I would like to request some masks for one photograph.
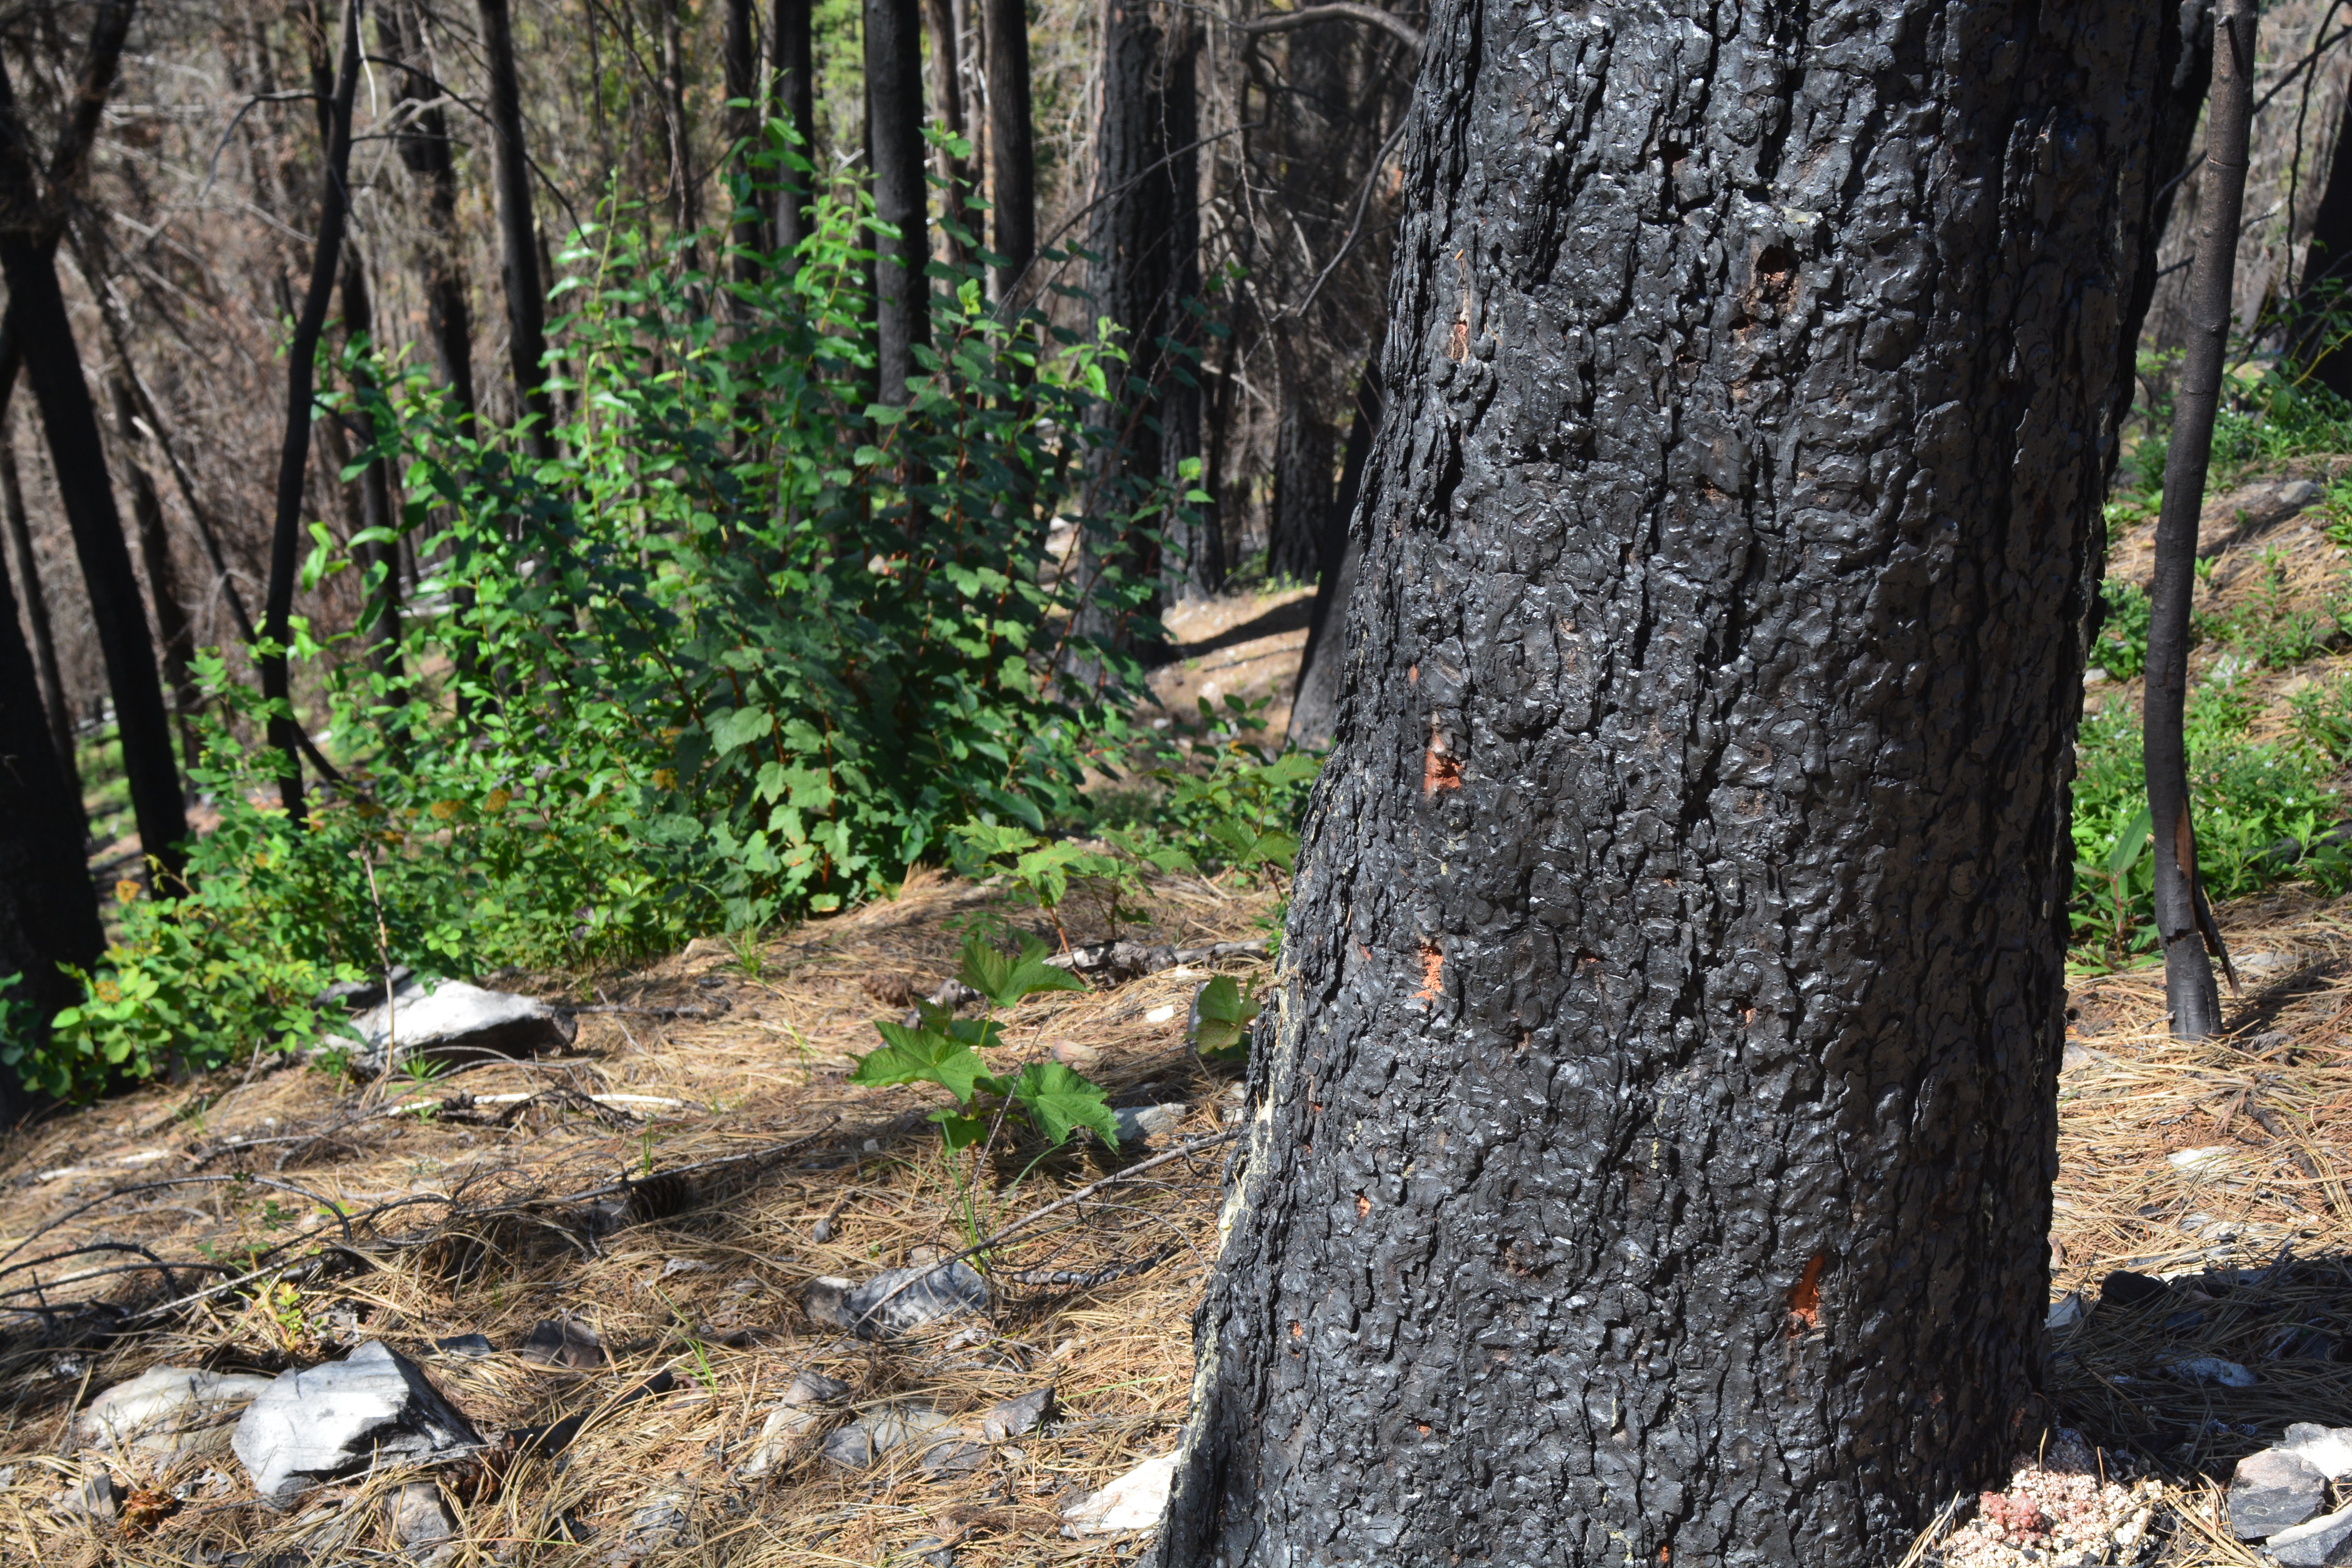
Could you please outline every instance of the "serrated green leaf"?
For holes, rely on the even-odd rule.
[[[1090,1127],[1113,1149],[1118,1142],[1117,1121],[1100,1088],[1059,1061],[1028,1065],[1012,1086],[1012,1097],[1020,1104],[1035,1127],[1052,1144],[1060,1145],[1075,1127]]]
[[[1025,939],[1019,959],[1007,958],[976,935],[965,944],[960,973],[961,981],[1000,1008],[1010,1009],[1026,995],[1046,992],[1086,991],[1085,982],[1065,969],[1045,963],[1051,950],[1034,938]]]
[[[874,1025],[887,1043],[885,1047],[860,1058],[848,1081],[863,1086],[878,1087],[929,1081],[946,1089],[960,1102],[968,1104],[972,1098],[974,1080],[987,1073],[986,1064],[963,1042],[928,1028],[908,1026],[887,1021]]]
[[[1218,976],[1206,983],[1193,1004],[1199,1018],[1193,1044],[1204,1059],[1245,1054],[1247,1030],[1261,1008],[1252,992],[1246,992],[1229,976]]]

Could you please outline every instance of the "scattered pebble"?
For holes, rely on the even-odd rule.
[[[2055,1435],[2040,1460],[2021,1456],[2006,1489],[1981,1494],[1976,1518],[1945,1539],[1936,1557],[1947,1568],[2090,1568],[2095,1564],[2131,1564],[2145,1552],[2161,1484],[2151,1479],[2133,1485],[2100,1477],[2098,1458],[2080,1435],[2063,1429]]]

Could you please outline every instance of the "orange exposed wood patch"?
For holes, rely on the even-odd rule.
[[[1368,1216],[1371,1207],[1371,1204],[1367,1196],[1360,1192],[1356,1197],[1356,1207],[1360,1219]]]
[[[1416,999],[1434,1000],[1442,994],[1443,977],[1443,951],[1433,942],[1425,941],[1420,945],[1423,972],[1423,987],[1414,994]]]
[[[1790,1331],[1791,1336],[1818,1327],[1820,1312],[1819,1282],[1827,1260],[1824,1254],[1816,1253],[1809,1261],[1789,1298]]]
[[[1462,768],[1459,761],[1443,749],[1439,742],[1433,741],[1425,754],[1423,787],[1425,795],[1431,795],[1444,790],[1460,788],[1462,782]]]

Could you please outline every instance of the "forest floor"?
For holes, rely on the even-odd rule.
[[[77,1418],[101,1392],[159,1366],[275,1374],[379,1339],[413,1359],[488,1440],[583,1417],[559,1454],[515,1442],[444,1478],[459,1531],[435,1563],[1024,1564],[1131,1560],[1142,1535],[1072,1535],[1065,1510],[1176,1443],[1190,1394],[1192,1310],[1204,1279],[1240,1084],[1185,1047],[1187,1004],[1209,972],[1262,976],[1265,963],[1235,958],[1022,1003],[992,1062],[1063,1059],[1108,1087],[1115,1105],[1175,1107],[1146,1144],[999,1163],[975,1185],[925,1118],[937,1091],[852,1087],[845,1077],[885,1019],[952,974],[963,928],[982,910],[1036,926],[997,890],[919,873],[893,899],[791,928],[753,950],[709,939],[635,973],[506,977],[498,984],[586,1008],[564,1053],[362,1084],[283,1060],[176,1086],[159,1083],[20,1129],[0,1145],[0,1304],[50,1309],[65,1339],[80,1302],[103,1302],[110,1336],[0,1345],[0,1561],[76,1565],[394,1561],[394,1477],[323,1487],[280,1513],[260,1502],[221,1425],[191,1431],[166,1455],[94,1444]],[[2154,1563],[2197,1565],[2264,1562],[2217,1522],[2231,1464],[2298,1422],[2352,1426],[2352,903],[2293,884],[2220,911],[2242,982],[2225,1037],[2187,1046],[2166,1037],[2160,973],[2146,967],[2074,978],[2061,1089],[2050,1395],[2057,1418],[2153,1488]],[[1133,1173],[1017,1231],[995,1251],[985,1325],[953,1319],[899,1341],[850,1339],[809,1321],[806,1287],[946,1255],[1122,1171]],[[1298,590],[1187,610],[1160,700],[1286,698],[1308,595]],[[2347,566],[2315,518],[2288,518],[2220,552],[2205,594],[2338,595]],[[1180,946],[1265,936],[1275,894],[1173,877],[1154,884],[1150,934]],[[919,1442],[849,1468],[819,1450],[850,1423],[931,1414],[977,1437],[951,1465]],[[799,1373],[847,1385],[761,1475],[751,1461]],[[2329,650],[2254,673],[2273,727],[2290,698],[2352,660]],[[2115,1269],[2172,1279],[2164,1314],[2098,1305]],[[1036,1429],[992,1436],[981,1422],[1001,1402],[1050,1386],[1054,1414]],[[309,1260],[258,1297],[226,1289],[262,1248]],[[2051,1554],[1963,1557],[1944,1531],[1923,1540],[1911,1563],[2064,1561]],[[546,1361],[514,1353],[545,1323],[572,1323],[575,1350]],[[2201,1356],[2252,1370],[2242,1388],[2166,1374]],[[124,1494],[109,1520],[70,1506],[100,1472]],[[2091,705],[2137,700],[2135,683],[2095,681]],[[435,1342],[473,1333],[496,1353],[446,1352]],[[2117,540],[2116,570],[2132,574],[2137,531]]]

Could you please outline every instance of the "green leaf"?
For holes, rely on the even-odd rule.
[[[2151,807],[2144,804],[2130,824],[2119,837],[2115,849],[2108,858],[2107,874],[2110,879],[2118,878],[2135,865],[2147,844],[2152,829]]]
[[[955,1152],[971,1146],[986,1135],[988,1123],[985,1118],[940,1110],[931,1113],[929,1120],[940,1127],[944,1142],[949,1151]]]
[[[1066,970],[1045,963],[1051,950],[1034,938],[1024,939],[1022,954],[1017,960],[1005,957],[975,934],[965,944],[959,978],[997,1007],[1010,1009],[1026,995],[1046,992],[1086,991],[1085,982]]]
[[[1244,992],[1230,976],[1218,975],[1205,984],[1193,1004],[1199,1019],[1193,1043],[1202,1057],[1211,1059],[1245,1054],[1247,1029],[1261,1009],[1252,992]]]
[[[854,1084],[875,1087],[929,1081],[946,1089],[959,1102],[969,1103],[972,1097],[974,1081],[987,1073],[986,1064],[964,1043],[929,1028],[908,1026],[890,1022],[878,1022],[874,1026],[887,1043],[885,1047],[860,1058],[848,1081]]]
[[[1118,1142],[1117,1121],[1100,1088],[1060,1062],[1042,1062],[1027,1066],[1012,1086],[1012,1095],[1051,1144],[1060,1145],[1074,1128],[1083,1126],[1094,1130],[1108,1146],[1116,1148]]]
[[[765,736],[773,729],[774,720],[766,709],[752,707],[732,710],[718,722],[711,734],[719,754],[723,755]]]

